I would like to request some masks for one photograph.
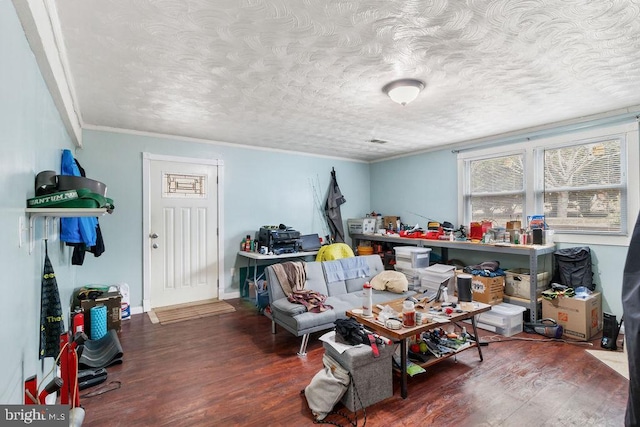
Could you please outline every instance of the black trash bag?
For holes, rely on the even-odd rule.
[[[591,254],[589,247],[573,247],[554,251],[555,267],[554,276],[552,282],[561,284],[574,289],[583,286],[593,291],[596,287],[593,281]]]

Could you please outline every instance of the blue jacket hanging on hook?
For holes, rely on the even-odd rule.
[[[96,246],[97,227],[98,221],[96,217],[73,217],[69,218],[63,217],[61,220],[60,240],[69,243],[82,243],[89,247]],[[66,149],[62,152],[61,175],[82,176],[73,156],[70,150]]]

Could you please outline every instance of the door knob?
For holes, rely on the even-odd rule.
[[[159,248],[159,245],[156,243],[155,243],[151,246],[155,249]]]
[[[159,237],[160,236],[156,233],[151,233],[149,237],[153,239],[155,239]]]

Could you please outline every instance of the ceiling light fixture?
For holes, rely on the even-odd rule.
[[[425,86],[424,82],[416,79],[401,79],[388,83],[381,89],[385,93],[395,102],[404,106],[416,99],[420,92]]]

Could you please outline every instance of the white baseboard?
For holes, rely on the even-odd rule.
[[[134,307],[130,307],[130,311],[131,315],[136,314],[141,314],[145,312],[142,306],[138,306]]]
[[[229,293],[225,293],[220,299],[233,299],[240,298],[240,292],[238,291],[234,291],[236,292]]]

